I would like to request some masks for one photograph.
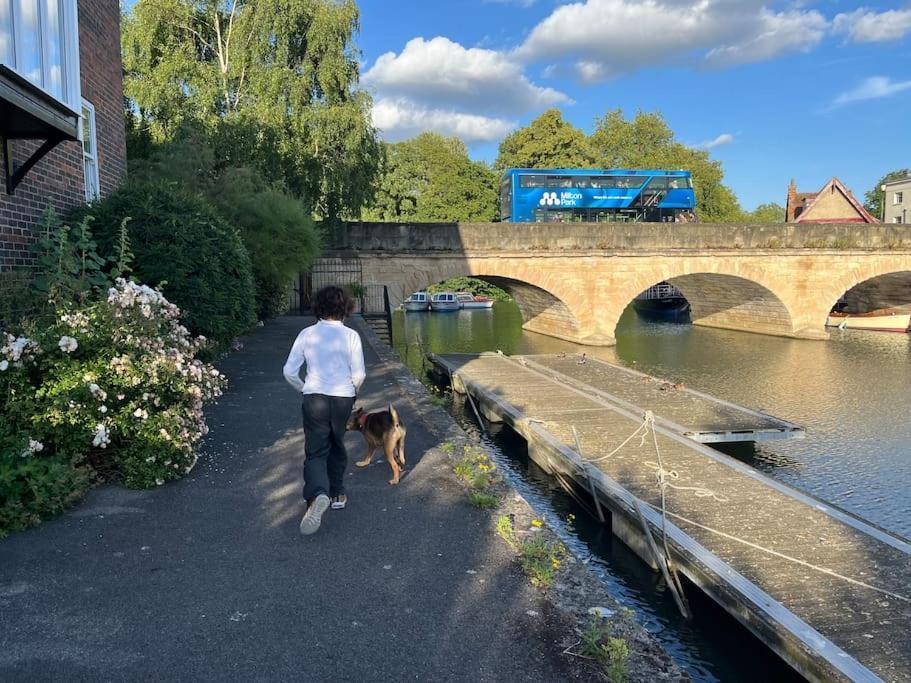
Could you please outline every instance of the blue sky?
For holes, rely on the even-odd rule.
[[[504,134],[557,105],[569,121],[589,132],[596,117],[611,109],[661,111],[682,142],[710,146],[712,155],[723,162],[727,180],[748,210],[767,200],[784,204],[788,181],[795,178],[801,191],[817,190],[835,174],[860,196],[885,172],[911,164],[911,0],[865,4],[849,0],[770,2],[751,0],[464,0],[361,0],[362,26],[357,42],[362,54],[362,82],[375,98],[374,119],[385,139],[398,140],[428,129],[464,138],[474,158],[491,161]]]

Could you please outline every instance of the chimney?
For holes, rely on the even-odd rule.
[[[788,189],[786,205],[786,222],[789,223],[793,222],[796,217],[795,215],[796,211],[796,200],[797,190],[795,181],[792,177]]]

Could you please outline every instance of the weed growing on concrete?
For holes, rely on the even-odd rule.
[[[624,639],[611,636],[608,629],[599,617],[594,617],[586,630],[582,633],[581,654],[596,661],[611,683],[621,683],[626,680],[626,666],[630,654],[629,647]]]
[[[440,447],[443,453],[448,456],[453,456],[455,449],[455,445],[450,442],[444,442]]]
[[[500,478],[495,465],[485,453],[477,447],[465,446],[463,450],[463,455],[453,467],[455,473],[469,488],[475,491],[483,491],[492,485],[499,482]]]
[[[469,491],[468,496],[469,502],[476,507],[483,509],[493,509],[499,506],[499,498],[492,494],[475,491]]]
[[[511,546],[518,552],[521,566],[530,579],[533,585],[544,589],[551,585],[566,553],[566,548],[559,542],[554,543],[547,541],[543,535],[536,533],[528,540],[519,539],[510,517],[503,515],[498,518],[497,525],[497,532]],[[543,523],[535,519],[531,524],[536,528],[543,528]]]

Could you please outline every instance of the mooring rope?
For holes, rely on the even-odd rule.
[[[658,462],[645,461],[645,465],[655,470],[657,483],[661,492],[661,506],[643,501],[662,515],[662,539],[666,556],[669,560],[670,556],[667,543],[666,518],[670,516],[709,532],[807,568],[910,604],[911,598],[838,573],[830,569],[785,554],[702,524],[667,510],[666,489],[671,488],[682,491],[690,491],[698,498],[711,498],[720,503],[730,502],[728,497],[704,487],[691,487],[677,485],[668,480],[679,480],[679,473],[675,470],[665,468],[663,462],[654,421],[654,415],[649,411],[645,412],[642,423],[633,434],[637,434],[644,426],[652,432],[652,439]],[[628,438],[621,447],[632,439]],[[615,454],[619,447],[609,455]]]

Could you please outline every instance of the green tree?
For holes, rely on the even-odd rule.
[[[153,182],[163,179],[178,187],[190,190],[205,197],[229,223],[238,228],[251,260],[258,317],[265,320],[285,311],[287,303],[287,295],[294,277],[312,263],[320,251],[321,235],[303,202],[284,190],[279,182],[272,182],[248,167],[240,166],[219,167],[212,145],[200,129],[190,126],[180,130],[173,142],[159,146],[147,159],[130,161],[130,177],[134,180],[143,179]]]
[[[359,11],[353,0],[139,0],[123,20],[122,42],[125,73],[124,89],[136,120],[135,128],[159,142],[172,139],[186,121],[199,122],[215,142],[216,157],[231,165],[255,164],[269,180],[279,177],[293,193],[305,199],[308,208],[323,217],[334,218],[357,213],[368,198],[379,161],[379,146],[370,119],[370,96],[357,89],[359,70],[353,36],[359,27]]]
[[[905,168],[890,172],[885,175],[868,191],[864,194],[864,206],[874,217],[881,219],[883,212],[883,191],[880,189],[883,184],[911,177],[911,168]]]
[[[527,126],[508,135],[499,146],[499,154],[494,166],[499,173],[508,168],[585,168],[593,166],[595,160],[585,133],[564,120],[560,111],[556,109],[549,109]]]
[[[362,215],[367,220],[426,222],[491,221],[496,217],[498,201],[497,176],[490,168],[469,158],[464,144],[456,138],[447,138],[434,133],[423,133],[412,140],[386,145],[385,159],[374,202]]]
[[[758,223],[783,223],[785,220],[786,209],[778,204],[773,202],[761,204],[753,211],[745,214],[744,219],[751,222]]]
[[[723,172],[720,162],[711,159],[707,151],[689,147],[677,141],[672,131],[660,113],[638,112],[634,118],[627,120],[620,109],[609,112],[596,122],[596,127],[590,141],[598,166],[606,168],[652,168],[688,170],[692,172],[696,197],[697,213],[704,222],[732,222],[742,219],[743,213],[732,190],[723,184]]]

